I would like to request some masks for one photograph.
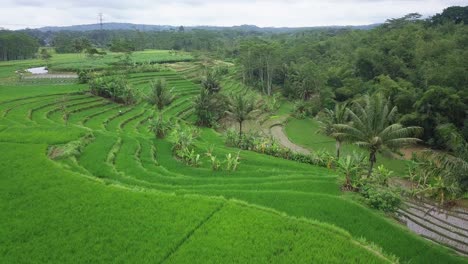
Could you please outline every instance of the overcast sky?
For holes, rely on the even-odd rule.
[[[327,0],[183,0],[1,0],[0,9],[0,27],[15,29],[28,27],[33,28],[45,26],[57,26],[98,23],[98,13],[103,12],[104,22],[124,22],[146,24],[169,25],[210,25],[227,26],[247,24],[278,27],[285,26],[292,27],[334,25],[361,25],[382,22],[389,18],[396,18],[412,12],[417,12],[427,16],[440,12],[446,7],[456,5],[464,6],[468,5],[468,0]]]

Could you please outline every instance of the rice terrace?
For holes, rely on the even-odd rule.
[[[0,31],[0,263],[468,263],[468,7],[447,5],[428,16],[412,13],[366,26],[305,27],[207,26],[159,26],[117,23],[56,27],[11,28]]]

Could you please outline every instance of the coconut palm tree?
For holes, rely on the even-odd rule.
[[[160,113],[167,105],[171,104],[175,97],[172,93],[172,89],[169,89],[165,80],[163,79],[157,79],[156,81],[152,81],[151,84],[152,92],[148,98],[150,103],[155,105],[157,109]]]
[[[162,110],[168,105],[172,103],[175,97],[172,93],[172,89],[169,89],[164,79],[160,79],[151,82],[152,93],[149,95],[148,99],[149,103],[153,104],[159,112],[157,120],[155,120],[151,123],[150,128],[155,134],[157,138],[164,138],[167,133],[170,129],[170,121],[163,120],[163,114]]]
[[[227,114],[234,118],[239,124],[239,138],[243,137],[242,136],[242,126],[244,121],[251,119],[254,112],[256,112],[256,105],[253,98],[246,94],[235,94],[230,96]]]
[[[340,157],[340,153],[342,142],[344,141],[344,137],[336,132],[338,131],[335,125],[341,124],[345,124],[348,122],[347,103],[341,104],[336,104],[334,110],[328,109],[324,109],[318,116],[318,118],[320,125],[318,132],[322,133],[326,135],[334,138],[336,142],[336,156],[338,160]]]
[[[216,76],[212,71],[208,71],[207,70],[206,75],[201,81],[201,86],[211,93],[216,93],[220,91],[221,89],[221,87],[219,81]]]
[[[340,137],[350,141],[359,146],[369,151],[369,163],[368,177],[370,177],[374,165],[377,160],[376,156],[378,152],[394,152],[403,146],[413,144],[421,141],[413,136],[420,132],[422,128],[413,126],[409,127],[404,127],[400,124],[395,122],[397,112],[397,108],[390,106],[388,100],[384,99],[380,93],[371,97],[368,95],[363,96],[363,102],[359,103],[355,103],[353,109],[348,108],[347,112],[350,117],[351,123],[347,124],[338,124],[334,126],[338,132],[334,133],[334,137]]]
[[[444,170],[441,173],[448,182],[454,182],[461,187],[462,191],[466,191],[468,188],[468,143],[463,136],[463,135],[458,132],[456,127],[452,124],[445,124],[437,127],[437,131],[441,137],[445,142],[446,147],[448,151],[446,152],[439,152],[429,151],[428,153],[433,160]]]

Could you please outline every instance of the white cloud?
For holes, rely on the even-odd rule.
[[[49,0],[6,0],[0,11],[0,27],[15,29],[29,27],[54,26],[97,23],[97,13],[104,13],[105,22],[124,22],[148,24],[181,25],[215,25],[226,26],[246,24],[254,24],[260,26],[287,26],[291,27],[306,26],[337,25],[358,25],[382,22],[389,18],[396,18],[412,12],[418,12],[426,16],[441,12],[444,8],[454,5],[468,5],[468,0],[333,0],[329,1],[313,0],[240,0],[235,1],[221,0],[142,0],[138,1],[130,0],[73,0],[69,1]]]

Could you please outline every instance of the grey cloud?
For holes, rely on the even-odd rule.
[[[468,5],[468,0],[323,0],[180,0],[57,0],[5,0],[0,11],[0,27],[13,28],[19,28],[18,24],[30,24],[30,28],[36,25],[65,25],[97,23],[97,13],[102,12],[106,22],[124,22],[149,24],[200,25],[227,25],[254,24],[261,26],[309,26],[332,25],[352,25],[382,22],[389,18],[400,17],[411,12],[418,12],[424,15],[430,15],[440,11],[444,8],[453,5]]]

